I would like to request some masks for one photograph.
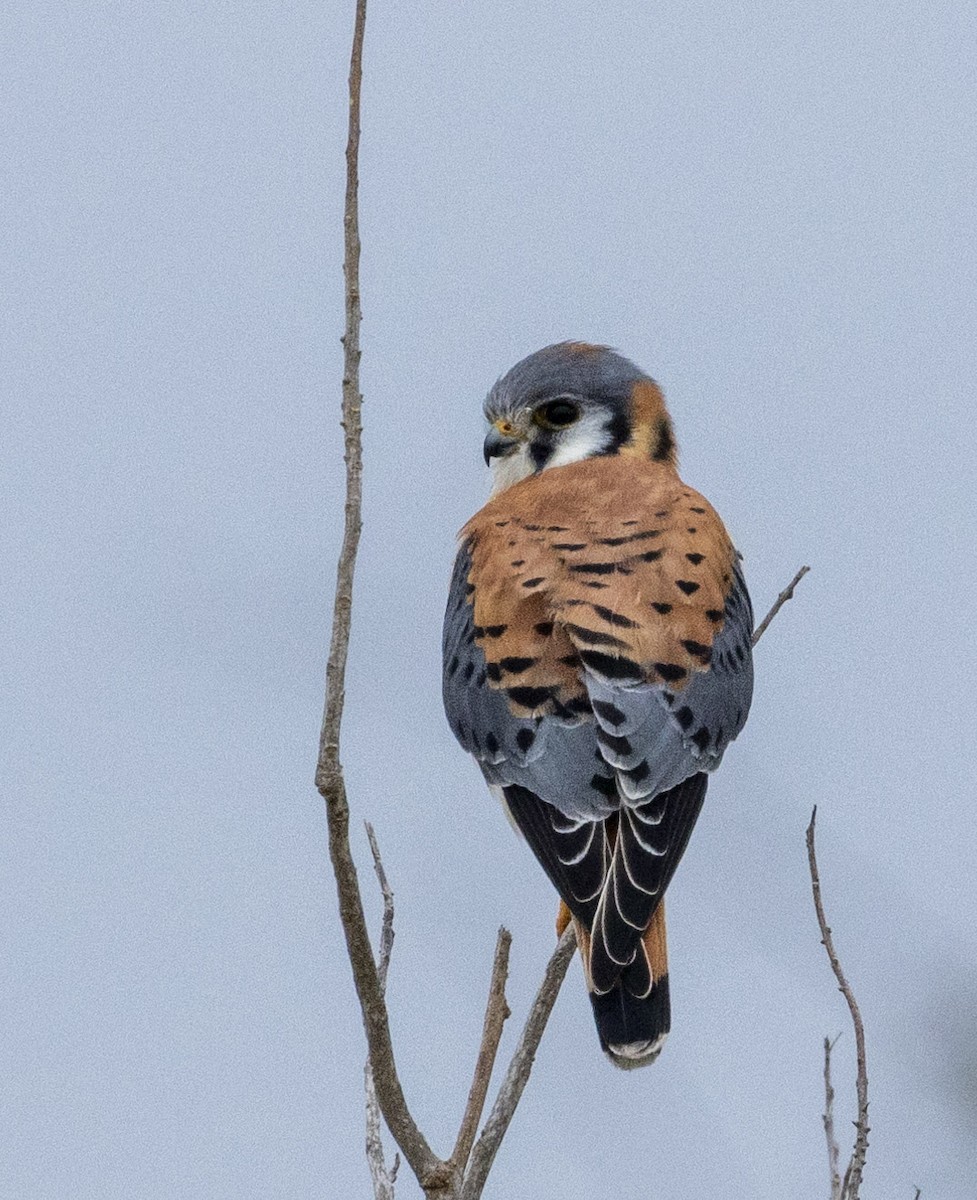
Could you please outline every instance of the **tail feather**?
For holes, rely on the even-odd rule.
[[[670,1028],[669,982],[667,974],[654,982],[650,993],[644,998],[638,998],[628,991],[624,979],[609,992],[602,994],[592,993],[590,997],[602,1049],[614,1064],[623,1069],[632,1069],[654,1062],[661,1050]]]
[[[615,1065],[624,1069],[632,1069],[652,1062],[658,1057],[670,1028],[670,1006],[665,913],[663,901],[658,906],[639,944],[636,960],[623,971],[612,989],[601,992],[595,991],[590,968],[591,936],[579,921],[574,920],[586,982],[592,1005],[601,1047]],[[569,911],[562,903],[557,923],[560,933],[571,918]]]

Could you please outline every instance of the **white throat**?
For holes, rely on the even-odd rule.
[[[543,469],[566,465],[592,457],[607,449],[611,445],[612,436],[606,426],[607,414],[600,411],[593,411],[582,415],[574,425],[562,432],[552,454],[545,464]],[[529,453],[528,442],[522,441],[514,452],[504,457],[492,458],[491,463],[493,496],[536,472],[536,466]]]

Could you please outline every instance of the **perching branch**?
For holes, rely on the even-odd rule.
[[[479,1200],[494,1159],[526,1085],[545,1028],[576,947],[575,932],[571,924],[564,933],[551,957],[515,1052],[489,1117],[472,1153],[469,1169],[461,1191],[461,1200]]]
[[[765,617],[753,634],[752,644],[754,648],[766,630],[783,605],[793,597],[795,588],[801,580],[809,571],[810,567],[805,565],[800,568],[786,588],[781,592]]]
[[[394,1200],[396,1178],[401,1161],[396,1153],[391,1168],[387,1169],[381,1134],[381,1116],[376,1094],[372,1062],[368,1053],[364,1069],[364,1078],[366,1105],[366,1153],[376,1200]],[[387,880],[374,830],[370,822],[364,822],[377,876],[383,898],[383,913],[378,972],[381,993],[385,995],[386,980],[394,941],[394,899]]]
[[[815,848],[816,806],[806,833],[806,840],[814,903],[822,939],[833,972],[850,1011],[855,1033],[856,1049],[856,1088],[858,1112],[855,1124],[856,1134],[852,1154],[843,1179],[840,1192],[840,1200],[857,1200],[868,1147],[868,1088],[864,1031],[861,1015],[853,993],[841,967],[824,912]]]
[[[482,1037],[469,1096],[450,1162],[462,1173],[466,1170],[485,1102],[505,1021],[511,1014],[506,1001],[505,993],[511,937],[508,929],[500,928],[498,935],[484,1020]]]
[[[825,1036],[824,1041],[824,1065],[825,1105],[823,1119],[828,1155],[830,1187],[830,1200],[841,1200],[841,1179],[839,1169],[839,1148],[835,1137],[833,1113],[834,1091],[831,1081],[831,1054],[835,1043]]]

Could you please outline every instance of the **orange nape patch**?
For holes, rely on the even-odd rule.
[[[665,404],[663,395],[657,384],[650,380],[640,380],[634,384],[630,397],[631,439],[619,452],[624,455],[648,459],[675,467],[677,461],[676,448],[672,423]]]
[[[577,717],[589,712],[583,668],[624,686],[654,683],[681,692],[694,673],[709,669],[713,642],[724,624],[724,605],[732,585],[735,552],[720,518],[703,497],[683,484],[670,464],[641,457],[605,456],[553,468],[515,484],[490,501],[461,531],[473,556],[470,575],[476,640],[485,654],[489,685],[504,691],[516,715]]]

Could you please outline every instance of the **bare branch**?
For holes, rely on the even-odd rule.
[[[550,959],[515,1052],[488,1119],[473,1150],[469,1168],[461,1192],[461,1200],[479,1200],[494,1159],[513,1116],[529,1077],[538,1047],[576,946],[575,932],[571,924],[564,933]]]
[[[824,1037],[824,1068],[825,1106],[823,1121],[827,1145],[830,1183],[830,1200],[840,1200],[841,1188],[841,1180],[839,1168],[839,1150],[834,1131],[833,1109],[834,1093],[831,1081],[831,1054],[837,1037],[834,1042]]]
[[[483,1026],[483,1031],[472,1082],[465,1110],[450,1162],[462,1173],[467,1165],[485,1102],[505,1021],[511,1015],[506,1000],[505,993],[511,937],[509,931],[503,927],[499,929]]]
[[[856,1134],[852,1154],[845,1173],[841,1191],[842,1200],[857,1200],[868,1147],[868,1088],[864,1028],[860,1012],[851,988],[844,974],[834,947],[830,928],[827,923],[823,906],[815,848],[816,806],[806,833],[806,840],[813,896],[819,927],[832,970],[848,1006],[854,1027],[856,1044],[856,1087],[858,1114],[855,1124]]]
[[[375,1200],[394,1200],[395,1192],[394,1186],[400,1158],[396,1154],[392,1166],[388,1171],[382,1142],[380,1110],[377,1100],[372,1063],[368,1053],[364,1068],[364,1080],[366,1100],[366,1153],[373,1186]],[[394,899],[387,880],[374,830],[369,822],[364,823],[384,903],[378,972],[381,993],[385,993],[386,980],[394,939]]]
[[[367,0],[356,0],[349,78],[349,118],[346,157],[347,169],[344,219],[345,322],[342,409],[346,471],[345,528],[338,562],[331,638],[326,677],[325,702],[314,783],[326,802],[330,855],[337,886],[340,913],[373,1066],[377,1098],[388,1127],[423,1186],[435,1185],[445,1176],[446,1166],[434,1155],[409,1112],[396,1071],[386,1008],[372,951],[348,837],[349,813],[339,749],[352,604],[353,580],[361,526],[362,476],[360,362],[359,336],[361,320],[359,275],[358,168],[363,45]]]
[[[780,593],[770,610],[755,631],[752,640],[752,645],[756,646],[762,636],[783,605],[792,598],[796,587],[801,580],[809,571],[810,567],[805,565],[800,568],[786,588]]]

